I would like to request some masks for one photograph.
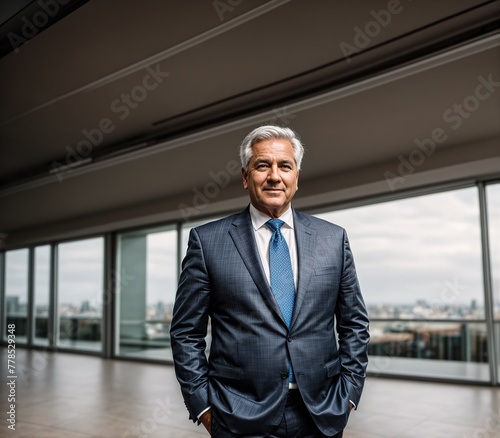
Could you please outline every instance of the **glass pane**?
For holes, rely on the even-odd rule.
[[[15,335],[16,343],[26,343],[28,331],[28,275],[29,253],[28,249],[20,249],[5,252],[5,304],[6,320],[7,324],[15,324]]]
[[[177,230],[169,228],[158,230],[149,230],[124,234],[119,237],[119,268],[117,301],[119,325],[117,329],[119,343],[117,350],[119,355],[167,360],[172,360],[169,335],[170,324],[177,283]]]
[[[64,348],[72,348],[90,350],[101,350],[102,303],[103,287],[104,253],[104,243],[103,238],[94,238],[73,242],[65,243],[58,245],[58,307],[59,329],[58,346]]]
[[[494,310],[495,320],[500,321],[500,184],[488,185],[486,189],[487,200],[489,233],[492,279],[494,303]]]
[[[34,270],[34,331],[33,343],[40,345],[48,345],[49,341],[48,335],[49,331],[49,326],[50,274],[50,245],[35,247]]]
[[[219,219],[218,217],[200,221],[187,223],[182,225],[181,240],[181,247],[180,262],[185,256],[187,251],[189,236],[191,229],[207,223],[215,221]]]
[[[382,374],[409,375],[414,376],[489,382],[489,372],[486,323],[459,321],[442,322],[422,321],[391,321],[377,320],[370,323],[371,337],[369,348],[370,361],[368,369],[371,374],[377,375]]]
[[[494,308],[495,327],[496,351],[499,367],[498,371],[499,381],[500,383],[500,184],[494,184],[486,187],[487,207],[487,217],[488,217],[491,266],[492,287]]]
[[[448,370],[449,377],[488,380],[487,371],[488,354],[486,349],[484,324],[467,324],[471,320],[485,322],[478,192],[476,188],[464,189],[388,202],[317,215],[347,228],[355,259],[361,286],[372,322],[371,326],[372,340],[370,346],[372,356],[390,356],[392,360],[387,372],[437,377]],[[457,365],[452,362],[468,362],[467,367]],[[371,371],[375,371],[376,361],[371,361]],[[404,365],[400,359],[401,354],[406,358]],[[434,344],[447,346],[437,348]],[[445,364],[443,369],[437,362]]]

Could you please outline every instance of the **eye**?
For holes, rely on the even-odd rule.
[[[256,166],[257,171],[258,170],[263,170],[268,168],[269,166],[265,163],[261,163]]]

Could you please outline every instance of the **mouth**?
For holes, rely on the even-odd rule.
[[[275,193],[280,193],[284,191],[283,189],[276,188],[272,188],[273,187],[269,188],[264,188],[265,193],[266,192]]]

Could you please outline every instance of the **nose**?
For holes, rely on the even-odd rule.
[[[279,168],[277,164],[273,164],[270,168],[268,175],[268,181],[277,182],[278,182],[281,180],[281,176],[279,170]]]

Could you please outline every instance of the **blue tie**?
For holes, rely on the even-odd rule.
[[[294,278],[288,245],[280,229],[284,223],[281,219],[271,219],[264,224],[273,232],[270,242],[269,254],[270,264],[270,280],[271,288],[279,307],[287,327],[290,328],[294,306],[295,292]],[[296,382],[293,373],[290,363],[289,378],[290,382]]]

